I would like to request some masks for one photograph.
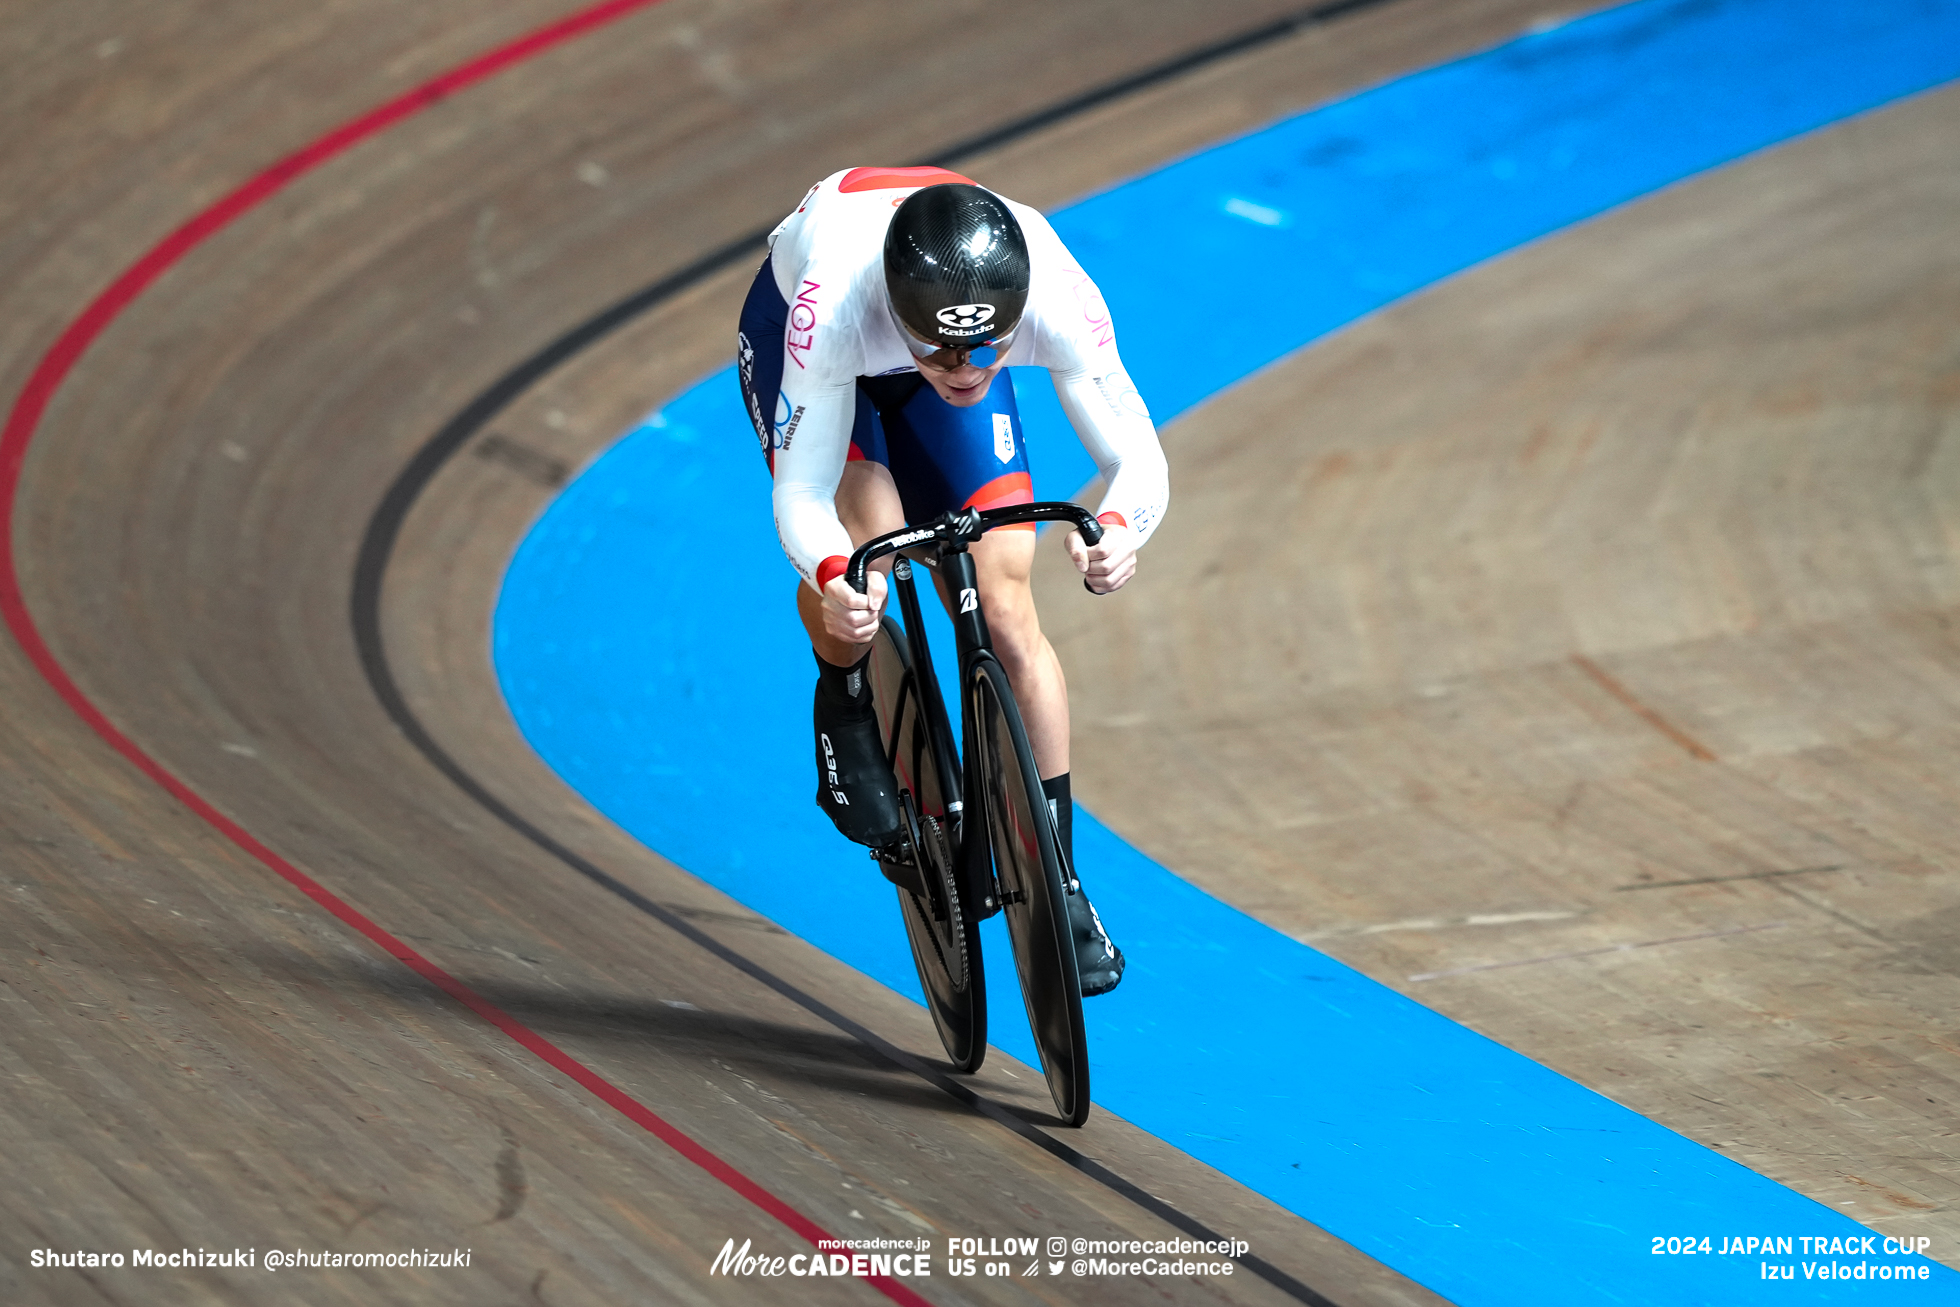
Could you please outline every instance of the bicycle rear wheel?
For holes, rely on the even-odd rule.
[[[977,773],[977,786],[969,786],[969,802],[976,796],[984,808],[984,829],[991,843],[996,874],[1030,1022],[1050,1093],[1066,1125],[1081,1126],[1090,1112],[1089,1065],[1078,968],[1066,912],[1059,860],[1049,810],[1018,707],[1000,664],[990,656],[982,656],[969,669],[969,701],[975,716],[967,738],[969,766]]]
[[[981,1066],[987,1049],[985,996],[977,922],[965,912],[956,888],[956,827],[950,815],[931,736],[935,718],[945,732],[943,706],[928,703],[912,670],[908,643],[902,629],[887,616],[875,641],[869,668],[880,729],[901,790],[909,795],[915,820],[911,823],[917,887],[899,885],[897,894],[916,968],[944,1049],[956,1070],[970,1074]]]

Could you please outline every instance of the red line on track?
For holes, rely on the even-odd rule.
[[[21,648],[46,681],[90,728],[152,780],[223,835],[348,926],[810,1243],[830,1238],[826,1231],[624,1091],[463,984],[257,839],[138,747],[80,690],[49,649],[24,601],[12,542],[17,492],[29,445],[52,398],[86,350],[131,302],[197,246],[304,174],[448,96],[592,30],[662,0],[606,0],[487,52],[330,131],[275,163],[181,225],[130,265],[70,323],[40,360],[0,430],[0,612]],[[894,1278],[860,1277],[905,1307],[929,1307],[924,1299]]]

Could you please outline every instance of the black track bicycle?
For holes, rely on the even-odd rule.
[[[921,983],[944,1048],[958,1071],[975,1072],[985,1057],[988,1026],[978,921],[1004,911],[1024,999],[1048,1087],[1063,1121],[1078,1127],[1090,1113],[1089,1073],[1079,974],[1065,899],[1081,891],[1060,847],[1018,705],[991,643],[968,547],[991,527],[1049,520],[1071,523],[1092,546],[1102,538],[1102,527],[1085,509],[1070,503],[1040,502],[991,510],[963,510],[868,541],[851,556],[845,575],[850,586],[863,593],[870,564],[896,553],[891,576],[903,625],[886,613],[869,664],[881,731],[899,785],[905,832],[898,846],[874,852],[886,877],[893,881]],[[956,634],[964,759],[956,746],[930,653],[914,577],[913,559],[936,570]]]

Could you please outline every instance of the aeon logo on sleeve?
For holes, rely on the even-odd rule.
[[[800,368],[808,368],[802,356],[813,347],[815,330],[818,323],[815,292],[821,288],[819,283],[804,279],[795,302],[789,309],[785,335],[786,350],[790,358]]]
[[[995,316],[996,308],[993,304],[974,303],[949,306],[936,312],[935,317],[943,325],[953,329],[967,330],[983,325]]]
[[[1071,287],[1083,318],[1097,346],[1113,344],[1113,331],[1106,303],[1092,279],[1078,269],[1074,273],[1076,278]]]

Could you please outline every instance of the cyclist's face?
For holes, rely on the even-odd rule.
[[[907,342],[912,346],[919,372],[945,401],[957,407],[973,406],[985,398],[995,376],[1003,365],[1000,357],[1006,352],[1004,344],[1001,348],[988,347],[974,351],[951,347],[928,351],[929,342],[919,342],[915,337]]]
[[[943,349],[918,361],[919,372],[943,400],[956,407],[967,407],[981,402],[986,396],[993,380],[1003,365],[997,355],[988,367],[976,366],[966,350]]]

